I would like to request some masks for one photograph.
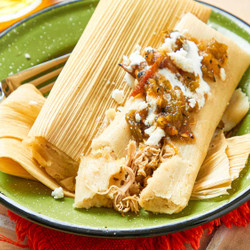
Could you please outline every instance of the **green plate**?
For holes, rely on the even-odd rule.
[[[233,183],[233,187],[229,195],[202,201],[190,201],[188,206],[180,213],[175,215],[157,215],[141,210],[138,215],[129,214],[123,217],[112,209],[102,208],[95,208],[87,210],[79,210],[73,209],[73,198],[65,198],[59,201],[52,198],[50,190],[40,183],[23,179],[0,173],[0,201],[11,210],[28,219],[40,224],[68,232],[84,235],[112,237],[143,237],[170,233],[186,229],[210,221],[227,213],[248,200],[250,195],[249,185],[250,181],[249,177],[250,173],[249,166],[242,171],[240,178]],[[98,1],[74,1],[56,5],[40,12],[11,27],[0,35],[0,79],[57,56],[70,52],[79,38],[96,6]],[[245,47],[250,41],[249,28],[247,24],[233,16],[221,10],[214,8],[209,23],[216,28],[232,35],[236,34],[241,45]],[[244,120],[237,133],[242,134],[250,132],[250,113]],[[249,70],[240,83],[246,91],[250,77]],[[25,57],[26,53],[30,54],[30,60]]]

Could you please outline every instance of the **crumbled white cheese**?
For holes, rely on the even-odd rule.
[[[106,110],[105,114],[105,118],[109,124],[112,120],[114,120],[116,113],[115,109],[111,108],[107,110]]]
[[[156,98],[150,95],[147,95],[146,98],[147,103],[149,104],[153,111],[155,111],[157,107],[157,102]]]
[[[128,85],[130,88],[134,88],[135,84],[135,80],[133,76],[127,72],[126,73],[124,77],[124,80]]]
[[[166,38],[164,42],[161,47],[162,49],[166,49],[172,51],[174,49],[177,38],[179,38],[181,36],[180,32],[179,32],[175,31],[177,32],[173,32],[170,34],[170,38]]]
[[[112,98],[119,104],[121,104],[123,102],[124,98],[124,91],[122,90],[117,89],[113,90],[112,94]]]
[[[138,121],[138,124],[141,120],[141,116],[137,113],[136,112],[135,119],[137,123]]]
[[[226,75],[225,70],[226,69],[222,68],[220,70],[220,77],[222,81],[225,81],[226,79]]]
[[[180,34],[179,32],[174,32],[170,34],[170,38],[165,39],[165,44],[171,52],[167,53],[177,66],[187,72],[193,73],[197,76],[199,76],[199,87],[193,92],[191,91],[178,80],[175,74],[174,74],[167,69],[160,70],[163,75],[168,79],[173,87],[178,86],[182,91],[186,97],[195,99],[189,103],[191,107],[194,105],[194,101],[198,102],[198,107],[200,108],[204,106],[205,102],[205,94],[209,94],[210,90],[209,86],[203,79],[201,67],[201,62],[203,57],[199,55],[199,51],[197,45],[193,42],[188,40],[183,44],[183,48],[174,52],[173,50],[176,40]]]
[[[123,106],[118,106],[117,109],[119,112],[122,112],[124,108]]]
[[[125,65],[129,65],[128,69],[131,69],[132,71],[132,66],[139,65],[143,62],[145,62],[146,61],[144,57],[140,55],[142,54],[140,54],[141,46],[139,45],[136,46],[136,51],[132,53],[129,57],[129,61],[131,61]],[[126,57],[125,60],[126,61],[127,61]]]
[[[144,130],[145,133],[150,136],[155,130],[156,128],[156,126],[154,125],[150,127],[149,128]]]
[[[26,59],[29,59],[27,60],[31,59],[31,57],[29,53],[25,53],[24,55]]]
[[[39,103],[36,101],[31,100],[30,102],[29,100],[29,104],[32,105],[37,105]]]
[[[203,58],[203,57],[199,55],[199,51],[197,45],[193,42],[188,40],[183,44],[183,48],[180,49],[175,52],[172,52],[168,53],[168,54],[173,61],[174,61],[175,65],[187,72],[193,73],[197,76],[198,75],[202,77],[201,68],[201,62]]]
[[[136,98],[132,97],[128,100],[130,103],[130,105],[128,107],[128,111],[130,111],[134,110],[138,111],[138,112],[147,108],[148,106],[148,104],[141,98]]]
[[[148,104],[144,101],[140,103],[139,102],[137,110],[140,111],[146,109],[148,106]]]
[[[205,94],[209,94],[210,92],[210,88],[208,84],[203,80],[200,80],[200,86],[193,92],[188,88],[180,81],[178,79],[176,75],[177,74],[172,73],[169,69],[165,68],[159,70],[159,74],[160,74],[163,76],[169,81],[173,88],[176,87],[176,86],[180,88],[183,93],[187,98],[194,99],[198,104],[199,109],[203,107],[205,103]]]
[[[130,62],[130,66],[139,65],[144,62],[145,62],[145,58],[140,55],[140,52],[137,51],[133,53],[129,56]]]
[[[154,50],[155,49],[150,46],[146,47],[144,49],[145,52],[149,52],[154,51]]]
[[[125,65],[129,65],[130,62],[128,57],[124,55],[123,58],[123,64]]]
[[[60,187],[56,188],[53,192],[52,190],[51,196],[52,195],[54,199],[62,199],[64,197],[64,193],[62,187]]]
[[[139,65],[144,62],[146,62],[145,58],[143,56],[142,57],[140,53],[141,49],[141,47],[140,45],[136,45],[136,46],[135,50],[136,49],[129,57],[128,59],[128,57],[124,55],[123,58],[123,64],[126,69],[130,72],[132,72],[134,67],[135,66]]]
[[[192,98],[191,98],[187,101],[189,101],[189,106],[192,108],[194,108],[196,104],[196,100]]]
[[[145,130],[145,131],[149,136],[149,137],[146,142],[147,145],[153,146],[157,146],[162,138],[165,137],[165,133],[163,129],[159,128],[160,127],[151,126],[150,128]]]
[[[153,109],[149,109],[149,113],[147,117],[146,118],[145,122],[144,122],[146,126],[150,126],[154,124],[155,118],[156,116],[152,110]]]
[[[150,126],[153,125],[156,116],[155,113],[157,106],[157,102],[156,98],[152,97],[154,96],[147,95],[146,98],[146,100],[149,105],[148,114],[146,118],[144,123],[145,123],[146,126]]]

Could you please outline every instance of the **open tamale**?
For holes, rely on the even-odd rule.
[[[207,153],[208,147],[214,132],[233,93],[244,72],[249,65],[250,55],[239,47],[232,41],[203,23],[189,12],[180,21],[175,28],[175,32],[166,32],[164,44],[158,49],[147,47],[143,50],[140,48],[121,65],[137,82],[130,98],[126,103],[124,109],[118,112],[114,120],[93,140],[91,157],[99,157],[100,153],[109,151],[112,161],[125,156],[127,147],[126,167],[130,169],[127,173],[128,179],[124,180],[131,185],[123,190],[119,187],[113,195],[114,206],[118,211],[127,212],[130,206],[132,211],[138,201],[141,207],[149,211],[164,213],[176,213],[182,210],[188,204],[198,172]],[[89,156],[82,158],[79,174],[84,174],[81,169],[96,168],[95,164],[88,164]],[[132,139],[136,140],[136,150],[130,149],[135,142],[127,142]],[[110,195],[110,190],[103,195]],[[122,178],[119,183],[125,182]]]
[[[129,92],[123,81],[124,73],[118,69],[117,64],[122,61],[122,56],[131,53],[136,44],[157,46],[160,42],[161,38],[160,32],[172,28],[185,12],[190,12],[196,15],[202,20],[206,22],[211,12],[210,8],[190,0],[157,0],[116,0],[101,0],[64,68],[57,80],[43,108],[29,134],[31,140],[30,144],[33,150],[33,156],[53,178],[62,183],[66,180],[73,180],[77,173],[80,155],[89,152],[91,142],[98,130],[98,119],[103,119],[105,110],[116,105],[114,101],[110,96],[114,88],[123,88],[126,96]]]

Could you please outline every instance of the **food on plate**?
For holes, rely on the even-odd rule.
[[[100,1],[83,34],[58,78],[42,110],[29,133],[30,141],[34,157],[46,171],[50,175],[63,186],[69,190],[73,191],[81,154],[89,153],[91,142],[100,127],[99,118],[103,119],[106,110],[111,107],[115,107],[116,103],[111,96],[114,89],[123,89],[125,85],[122,81],[124,73],[116,68],[121,59],[122,55],[131,53],[131,49],[138,43],[144,45],[149,44],[156,45],[160,43],[161,37],[156,34],[168,28],[172,29],[183,13],[192,12],[206,22],[210,14],[211,9],[193,1],[139,0],[122,0],[118,1],[108,0]],[[129,90],[124,88],[124,98],[128,95]],[[159,17],[153,21],[152,17],[156,15]],[[116,86],[111,83],[115,82]]]
[[[122,214],[130,211],[136,213],[142,208],[150,212],[171,214],[180,212],[187,206],[190,199],[207,199],[228,193],[233,180],[238,178],[247,161],[250,151],[250,134],[226,138],[232,134],[231,130],[240,122],[249,110],[248,97],[239,89],[235,90],[250,61],[250,55],[226,37],[205,24],[210,14],[210,9],[192,1],[179,1],[127,0],[115,1],[107,0],[100,3],[46,101],[39,91],[29,83],[21,86],[0,105],[0,120],[3,125],[0,129],[0,171],[25,178],[38,180],[53,190],[52,195],[55,199],[61,199],[65,196],[73,197],[75,192],[74,208],[112,207]],[[159,13],[159,8],[162,14],[152,22],[151,17]],[[159,32],[164,31],[162,43]],[[173,8],[178,3],[180,8]]]
[[[233,93],[240,79],[249,64],[250,56],[233,42],[203,23],[191,14],[186,14],[175,27],[175,31],[166,33],[164,43],[157,49],[151,47],[139,48],[121,65],[125,70],[131,86],[135,86],[129,99],[123,109],[92,143],[92,154],[82,157],[77,179],[75,205],[77,207],[89,207],[92,197],[100,197],[94,199],[93,206],[106,206],[107,198],[112,201],[115,209],[121,212],[133,211],[137,212],[140,206],[149,211],[163,213],[177,213],[187,206],[198,173],[206,154],[214,132]],[[100,173],[98,167],[104,160],[115,166],[117,172],[122,163],[116,161],[124,158],[126,152],[127,156],[118,177],[116,173],[110,172],[104,186],[99,186],[97,182],[88,181],[88,172]],[[82,196],[86,189],[89,190],[88,196]],[[84,189],[77,186],[84,185]],[[117,181],[114,185],[113,180]]]

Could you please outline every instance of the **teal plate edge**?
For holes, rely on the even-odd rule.
[[[151,227],[127,229],[110,229],[98,228],[76,225],[53,219],[47,216],[42,215],[27,208],[14,201],[0,192],[0,202],[10,210],[27,219],[38,224],[58,230],[70,233],[81,235],[97,237],[124,238],[144,237],[148,237],[168,234],[188,229],[211,221],[231,211],[250,199],[250,187],[226,203],[202,215],[197,216],[187,220],[171,224]],[[82,1],[83,0],[74,0],[64,3],[60,3],[52,6],[34,14],[13,25],[0,34],[0,38],[7,34],[7,33],[28,20],[43,13],[59,7]],[[232,19],[237,23],[249,28],[248,24],[237,17],[223,10],[208,4],[205,4],[211,7],[214,11]]]

